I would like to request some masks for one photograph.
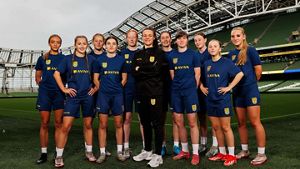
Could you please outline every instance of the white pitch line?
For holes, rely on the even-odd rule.
[[[270,83],[272,84],[268,84],[261,86],[259,86],[259,89],[270,87],[276,85],[278,83]]]
[[[296,113],[290,114],[277,116],[271,117],[261,118],[261,121],[265,121],[269,120],[278,119],[286,117],[290,117],[300,115],[300,112],[298,112]],[[30,112],[35,112],[33,111],[28,111],[16,109],[10,109],[0,108],[0,110],[10,111],[19,112],[25,112],[29,113]],[[135,120],[132,120],[133,123],[135,123],[139,124],[139,121]],[[166,123],[165,126],[172,126],[172,124]],[[233,125],[237,125],[238,123],[236,122],[234,123],[230,123]],[[113,121],[113,118],[109,118],[110,121]]]
[[[273,92],[274,91],[280,91],[286,89],[292,89],[298,86],[300,86],[300,83],[296,83],[286,86],[278,88],[276,88],[271,90],[269,90]]]

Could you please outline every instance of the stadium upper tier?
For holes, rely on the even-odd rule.
[[[117,26],[104,34],[105,36],[114,35],[119,39],[121,45],[125,45],[125,33],[130,29],[136,29],[141,36],[141,32],[144,28],[149,26],[153,27],[157,30],[158,34],[163,31],[166,30],[170,31],[173,38],[178,30],[185,30],[191,35],[198,31],[203,31],[211,37],[215,36],[217,38],[225,38],[224,42],[229,42],[228,37],[228,30],[234,26],[245,25],[246,29],[249,28],[249,37],[259,38],[257,45],[258,44],[262,44],[262,46],[268,46],[270,41],[274,39],[280,39],[280,42],[284,42],[286,35],[281,36],[279,34],[286,26],[297,24],[299,15],[296,11],[298,18],[295,16],[293,20],[287,19],[295,13],[288,14],[283,18],[279,17],[273,18],[274,13],[287,12],[295,12],[300,6],[300,0],[294,0],[279,1],[275,0],[245,0],[226,0],[222,1],[210,0],[156,0],[141,9],[133,14]],[[0,48],[0,67],[12,66],[33,66],[36,62],[37,58],[43,54],[46,50],[18,50],[14,49]],[[262,28],[260,30],[253,32],[253,37],[250,32],[255,29],[255,21],[256,17],[267,16],[271,19],[267,21],[256,22],[261,25],[256,27]],[[62,48],[63,54],[68,54],[73,51],[73,47]],[[225,31],[226,36],[219,36],[213,33]],[[263,32],[264,28],[267,28],[267,32]],[[292,32],[291,26],[287,29]],[[272,33],[272,32],[276,33],[275,38]],[[281,27],[276,28],[276,25]]]

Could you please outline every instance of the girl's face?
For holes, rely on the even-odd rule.
[[[135,47],[137,44],[137,34],[134,32],[130,31],[130,33],[129,31],[126,38],[127,40],[128,46],[133,47]]]
[[[109,53],[116,53],[118,46],[116,40],[111,38],[112,39],[109,39],[107,40],[105,46],[106,44],[106,51]]]
[[[194,42],[196,47],[198,48],[196,49],[201,49],[205,46],[207,39],[206,40],[203,36],[199,35],[196,35],[194,38]]]
[[[177,46],[180,48],[184,48],[187,47],[188,41],[187,37],[185,36],[183,36],[176,39]]]
[[[58,37],[55,36],[51,38],[49,42],[50,49],[53,51],[57,52],[61,46],[61,39]]]
[[[153,30],[144,30],[142,33],[142,37],[144,45],[147,46],[153,46],[153,43],[155,39],[154,34],[152,31]]]
[[[171,38],[169,34],[165,32],[161,34],[160,39],[160,40],[162,47],[170,47],[171,45]]]
[[[241,30],[232,30],[231,33],[231,42],[237,47],[241,47],[242,43],[243,45],[243,40],[247,39],[246,38],[246,37]]]
[[[213,40],[209,42],[208,46],[208,50],[209,54],[213,57],[219,55],[220,55],[221,49],[220,45],[218,41]]]
[[[104,41],[103,37],[101,36],[95,36],[95,38],[94,38],[92,43],[93,43],[94,48],[97,50],[102,50],[103,49]]]
[[[78,38],[75,43],[75,47],[77,52],[81,54],[85,54],[86,50],[87,50],[88,44],[87,40],[84,38]]]

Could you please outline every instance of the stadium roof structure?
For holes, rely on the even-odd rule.
[[[300,0],[287,0],[283,1],[279,0],[221,0],[223,1],[215,0],[156,0],[133,14],[116,27],[104,34],[106,36],[113,35],[117,37],[121,45],[125,45],[125,34],[130,29],[134,29],[138,31],[140,37],[142,30],[146,27],[152,27],[156,29],[158,33],[166,30],[170,31],[173,38],[178,30],[184,30],[190,34],[194,34],[198,31],[203,31],[209,34],[220,30],[220,25],[227,23],[230,23],[232,27],[243,24],[246,18],[272,13],[285,11],[290,12],[294,11],[300,7]],[[32,67],[36,62],[38,57],[46,51],[40,50],[20,50],[0,48],[0,67],[14,66],[21,67],[28,66]],[[73,47],[62,48],[64,54],[72,53]]]

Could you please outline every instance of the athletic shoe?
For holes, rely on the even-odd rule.
[[[148,164],[146,164],[153,168],[155,168],[162,164],[163,164],[163,160],[161,155],[154,154],[153,153],[152,158]]]
[[[207,146],[204,144],[200,144],[199,149],[199,153],[202,154],[206,153],[207,149]]]
[[[226,159],[226,155],[219,153],[218,154],[209,158],[207,158],[211,161],[221,161],[219,160],[225,161]]]
[[[61,156],[59,156],[55,158],[55,165],[53,165],[57,168],[61,168],[64,167],[63,157]]]
[[[106,154],[105,153],[101,153],[97,160],[95,161],[100,164],[104,162],[106,159]]]
[[[120,161],[124,161],[128,158],[125,158],[125,157],[121,151],[119,152],[117,152],[117,159]]]
[[[42,153],[40,157],[36,162],[36,164],[41,164],[46,162],[47,160],[47,153]]]
[[[181,148],[179,146],[175,146],[174,144],[173,148],[173,152],[176,156],[177,155],[181,152]]]
[[[234,156],[230,155],[226,155],[225,160],[223,164],[225,165],[223,166],[230,166],[236,163],[237,163],[237,158]]]
[[[247,158],[251,155],[250,154],[249,150],[241,150],[236,156],[237,159]]]
[[[264,154],[257,154],[255,158],[251,161],[251,165],[256,166],[264,164],[267,160],[267,156]]]
[[[127,147],[124,151],[124,156],[126,159],[130,158],[131,154],[131,150],[128,148]]]
[[[110,152],[106,150],[105,155],[107,156],[111,156],[111,153]]]
[[[196,154],[193,154],[192,157],[191,164],[194,165],[198,165],[200,162],[200,156]]]
[[[215,156],[218,152],[218,147],[214,146],[212,146],[209,151],[205,154],[208,158]]]
[[[179,154],[173,157],[173,160],[176,160],[185,159],[183,158],[188,159],[190,158],[190,153],[188,152],[181,151]]]
[[[91,162],[95,162],[97,160],[92,152],[86,152],[85,155],[87,160]]]
[[[142,150],[143,151],[139,154],[135,156],[133,156],[133,160],[136,161],[151,160],[152,158],[152,151],[148,151]]]
[[[161,156],[165,156],[166,154],[166,150],[167,152],[166,148],[165,144],[163,147],[162,145]]]

